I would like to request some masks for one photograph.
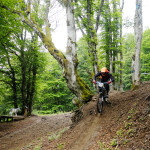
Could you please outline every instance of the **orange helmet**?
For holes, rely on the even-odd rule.
[[[102,77],[103,76],[105,76],[106,75],[108,71],[106,67],[103,67],[101,70]]]

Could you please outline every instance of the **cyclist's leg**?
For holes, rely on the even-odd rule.
[[[106,97],[108,97],[109,89],[109,85],[107,84],[105,84],[106,93]]]
[[[111,104],[110,100],[109,102],[108,99],[109,87],[109,85],[107,83],[105,86],[106,92],[105,101],[107,104]]]

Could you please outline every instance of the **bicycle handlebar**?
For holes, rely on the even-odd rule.
[[[96,81],[96,84],[100,83],[107,84],[108,84],[108,82],[104,82]]]

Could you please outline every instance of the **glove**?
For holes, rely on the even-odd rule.
[[[108,81],[108,84],[112,83],[110,82],[112,81]]]
[[[93,80],[93,83],[96,84],[96,82],[97,81]]]

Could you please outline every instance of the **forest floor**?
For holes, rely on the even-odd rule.
[[[150,150],[150,82],[144,82],[140,87],[140,89],[134,91],[120,92],[116,92],[114,91],[109,94],[109,101],[111,101],[111,105],[104,105],[104,111],[102,115],[98,114],[96,108],[96,102],[95,98],[83,107],[83,116],[82,120],[77,123],[72,124],[71,119],[72,113],[67,113],[49,116],[33,116],[29,117],[24,120],[14,122],[6,123],[0,123],[0,150],[65,150],[128,150]]]

